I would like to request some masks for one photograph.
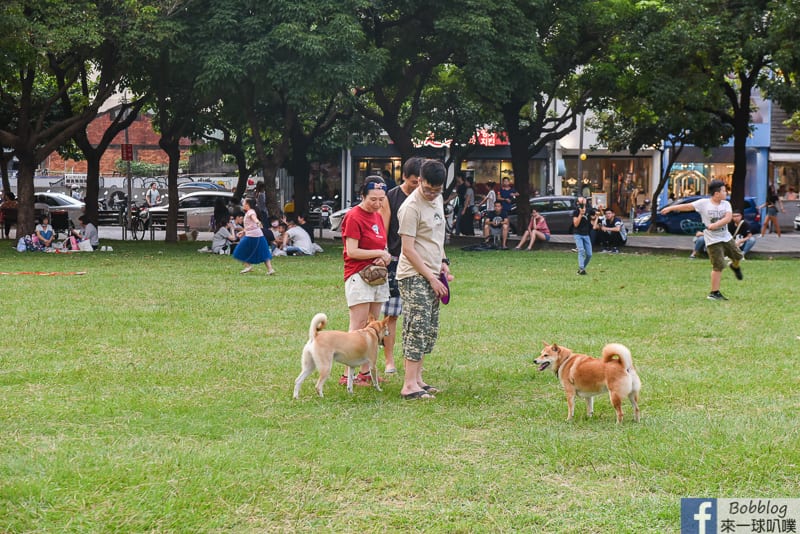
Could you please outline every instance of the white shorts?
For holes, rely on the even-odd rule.
[[[345,294],[348,308],[359,304],[379,302],[382,303],[389,299],[389,288],[387,283],[377,286],[371,286],[364,281],[358,273],[354,273],[345,283]]]

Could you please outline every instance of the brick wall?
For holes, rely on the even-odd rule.
[[[135,161],[139,161],[167,166],[169,157],[158,146],[159,135],[152,128],[151,116],[140,114],[127,130],[128,142],[133,145],[133,157]],[[87,173],[87,166],[85,161],[64,160],[56,151],[49,156],[41,163],[51,176],[66,173]],[[121,158],[121,144],[125,142],[125,133],[121,132],[114,139],[102,157],[100,165],[100,172],[102,176],[111,176],[118,174],[115,169],[115,162]],[[104,133],[111,123],[118,108],[113,108],[100,114],[87,127],[87,131],[90,142],[94,145],[98,143]],[[182,160],[188,159],[191,142],[188,138],[183,138],[180,143]]]

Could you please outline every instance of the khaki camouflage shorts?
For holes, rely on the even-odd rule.
[[[707,252],[712,264],[712,271],[722,272],[726,266],[725,258],[726,256],[732,260],[735,265],[738,265],[738,263],[743,257],[741,250],[736,246],[735,241],[732,239],[726,242],[720,242],[707,246]]]
[[[419,274],[412,277],[399,280],[399,287],[403,305],[403,326],[402,339],[404,358],[413,361],[420,361],[425,354],[431,353],[438,336],[439,326],[439,307],[440,302],[427,280]]]

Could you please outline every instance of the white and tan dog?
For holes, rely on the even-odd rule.
[[[576,395],[585,398],[587,403],[587,416],[593,416],[593,401],[595,397],[608,391],[611,402],[617,414],[617,423],[621,423],[624,417],[621,406],[623,398],[628,397],[634,409],[634,419],[637,423],[640,418],[638,399],[641,382],[632,361],[631,353],[627,347],[618,343],[607,344],[602,351],[602,359],[593,358],[587,355],[574,353],[566,347],[544,343],[544,348],[534,362],[540,371],[551,368],[560,380],[566,393],[568,405],[568,421],[574,417],[574,404]]]
[[[326,326],[327,316],[323,313],[318,313],[312,319],[309,330],[309,338],[303,350],[301,361],[302,371],[295,381],[293,397],[298,398],[301,384],[315,369],[319,369],[319,377],[316,383],[316,389],[320,397],[323,397],[323,384],[330,375],[334,360],[347,365],[347,391],[353,393],[353,370],[365,363],[369,364],[372,382],[376,389],[380,391],[376,366],[379,345],[382,344],[384,336],[388,334],[388,317],[381,321],[376,320],[370,314],[369,322],[365,328],[351,332],[335,331],[321,331]]]

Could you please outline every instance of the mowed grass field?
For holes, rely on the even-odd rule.
[[[382,392],[358,387],[352,396],[330,379],[321,400],[313,390],[316,374],[304,383],[299,401],[290,398],[311,316],[325,311],[332,329],[347,330],[340,244],[323,243],[326,253],[311,258],[276,258],[277,276],[239,275],[240,265],[229,257],[197,254],[197,244],[113,243],[114,253],[51,255],[13,252],[10,242],[0,249],[0,271],[86,272],[81,276],[0,275],[0,340],[0,532],[542,532],[607,533],[679,532],[681,497],[792,498],[800,496],[798,260],[751,260],[743,263],[744,282],[724,272],[722,290],[730,302],[707,302],[710,263],[677,255],[596,254],[585,277],[576,276],[576,255],[567,251],[519,252],[447,252],[453,263],[452,303],[442,308],[440,341],[425,363],[426,379],[443,390],[435,400],[410,402],[400,399],[401,377],[388,378]],[[587,420],[584,402],[577,403],[575,421],[566,422],[566,400],[553,372],[539,373],[532,363],[544,339],[596,356],[612,340],[629,346],[643,383],[641,423],[633,423],[629,403],[623,406],[627,419],[618,426],[606,395],[595,401],[595,417]]]

